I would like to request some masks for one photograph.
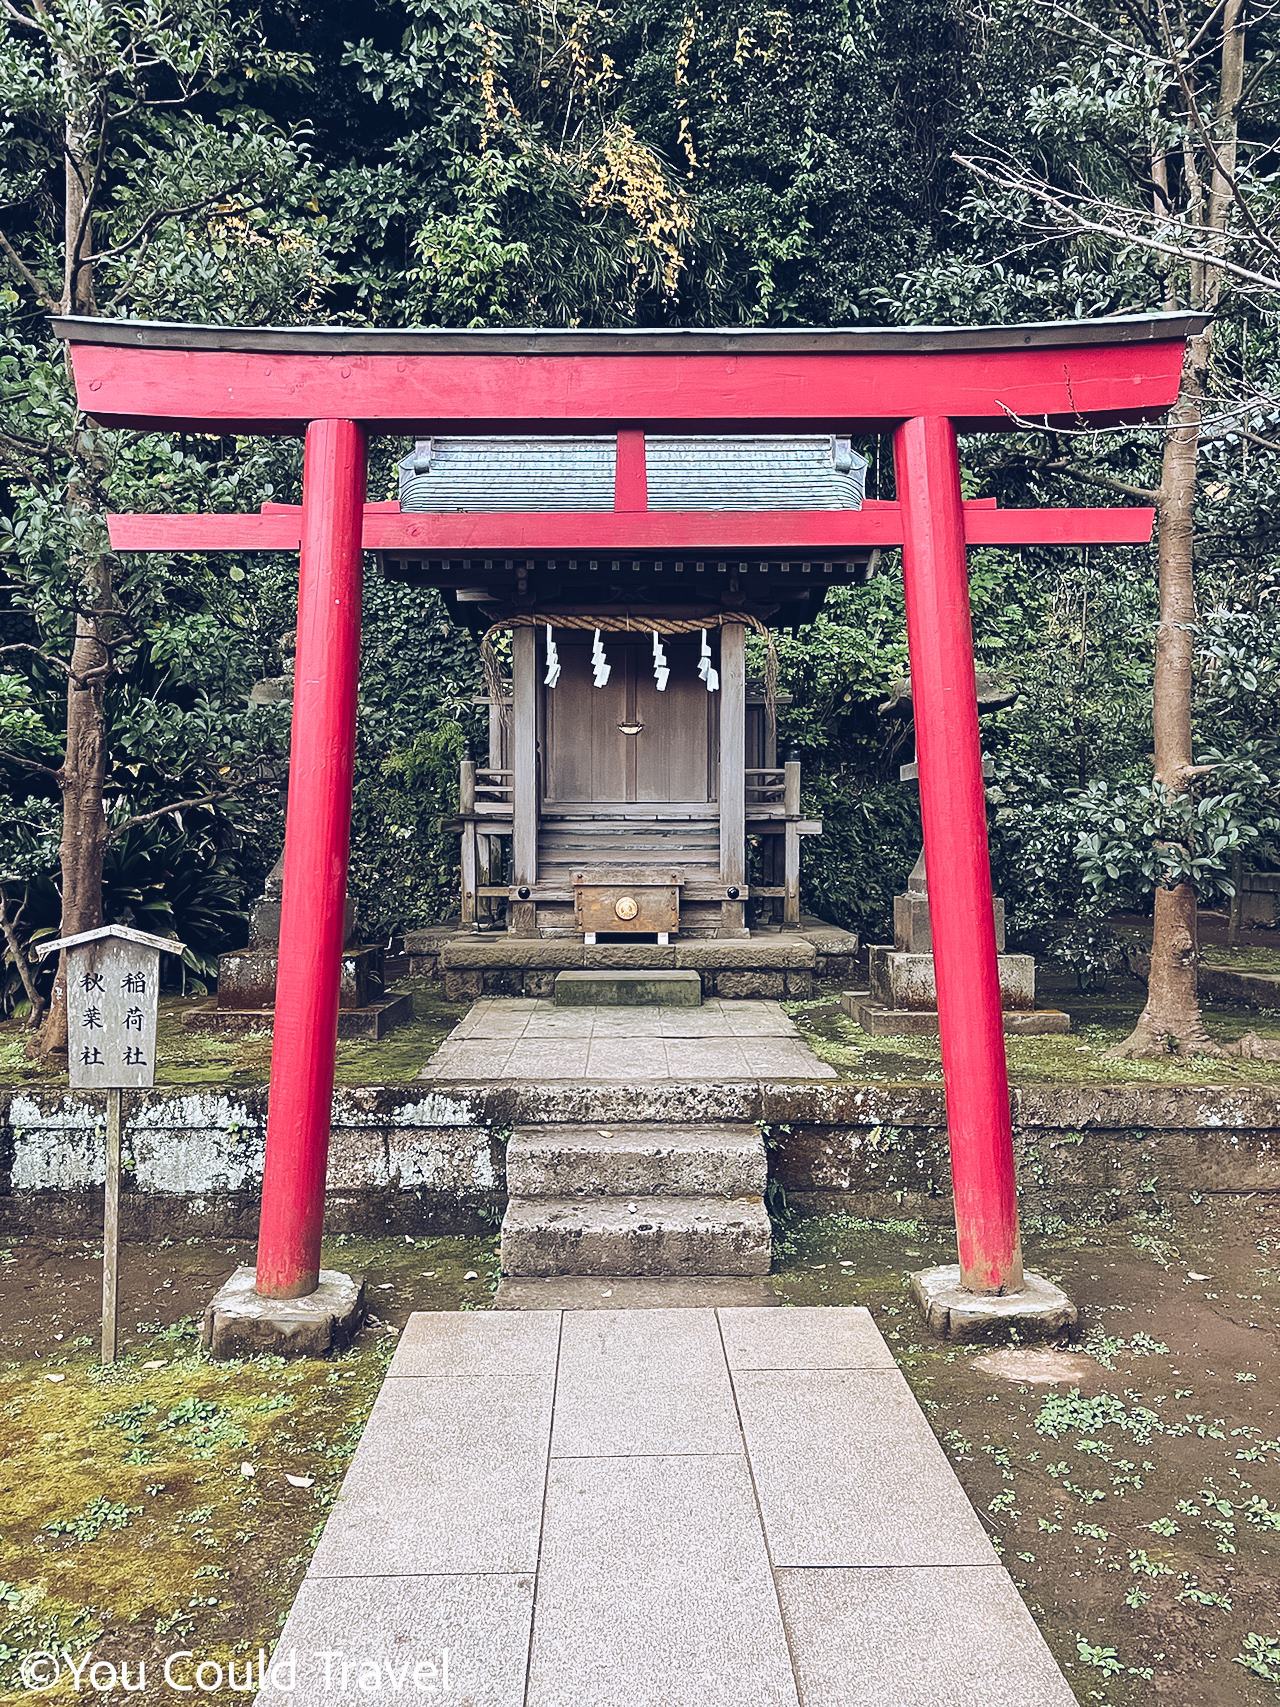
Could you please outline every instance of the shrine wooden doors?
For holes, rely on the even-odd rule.
[[[602,637],[611,671],[603,689],[592,685],[592,634],[560,629],[554,634],[562,668],[556,688],[543,688],[543,806],[550,811],[600,807],[623,811],[629,806],[678,806],[704,810],[718,799],[719,694],[709,694],[697,673],[701,636],[663,638],[671,674],[664,692],[658,693],[653,671],[651,634],[606,633]],[[545,673],[544,643],[539,631],[539,676]],[[714,663],[718,661],[718,635],[710,632]]]

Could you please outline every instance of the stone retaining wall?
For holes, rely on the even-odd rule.
[[[950,1220],[952,1212],[942,1087],[750,1082],[738,1084],[507,1084],[428,1091],[412,1084],[336,1091],[326,1226],[332,1231],[374,1233],[476,1233],[494,1227],[505,1203],[505,1141],[513,1125],[762,1122],[774,1179],[793,1208],[876,1218]],[[1106,1088],[1030,1087],[1012,1093],[1022,1211],[1029,1225],[1108,1219],[1186,1193],[1280,1192],[1280,1090],[1133,1085]],[[266,1086],[126,1093],[122,1220],[125,1237],[256,1234],[266,1107]],[[85,1093],[15,1090],[0,1094],[0,1233],[90,1234],[100,1225],[103,1171],[103,1101]]]

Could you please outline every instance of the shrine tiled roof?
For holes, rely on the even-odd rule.
[[[860,509],[863,501],[867,464],[846,439],[821,434],[777,435],[649,435],[645,441],[649,509],[656,511],[752,511]],[[601,436],[444,437],[422,442],[398,465],[401,510],[409,513],[476,512],[607,511],[614,508],[616,438]]]

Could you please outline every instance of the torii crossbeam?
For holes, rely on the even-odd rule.
[[[302,1297],[317,1286],[331,1108],[351,803],[363,549],[421,553],[622,552],[901,546],[962,1284],[976,1293],[1016,1292],[1022,1285],[1009,1100],[996,957],[965,548],[969,545],[1139,543],[1151,537],[1151,509],[1002,510],[961,500],[956,432],[1013,430],[1029,422],[1074,428],[1155,420],[1177,399],[1186,338],[1203,328],[1203,317],[1171,314],[1025,326],[841,330],[481,332],[202,327],[62,318],[81,408],[104,426],[224,434],[306,434],[302,506],[266,506],[259,515],[109,517],[117,551],[300,550],[299,622],[279,967],[256,1290],[265,1297]],[[366,445],[369,434],[620,432],[632,447],[641,433],[815,431],[846,435],[893,431],[898,499],[851,511],[650,513],[621,453],[613,513],[400,515],[396,505],[366,504]]]

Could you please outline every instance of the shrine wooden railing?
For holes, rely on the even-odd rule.
[[[512,770],[477,766],[474,761],[463,759],[460,766],[459,810],[461,818],[482,817],[511,818],[513,811],[514,782]]]
[[[747,818],[752,819],[763,817],[794,818],[800,815],[800,765],[798,761],[790,761],[779,767],[763,768],[747,768],[745,792]]]

